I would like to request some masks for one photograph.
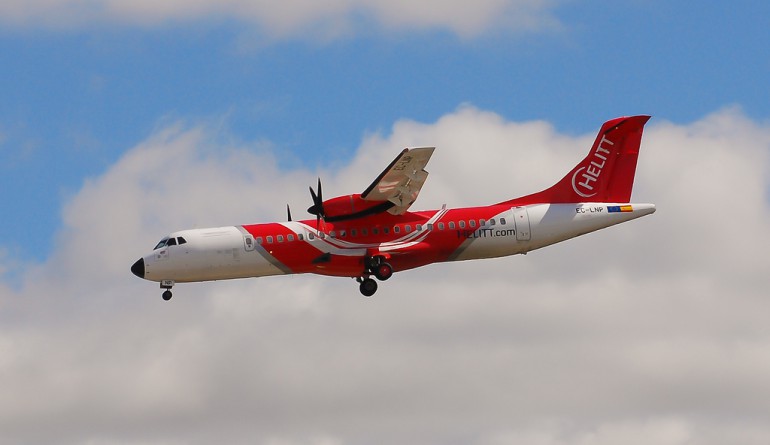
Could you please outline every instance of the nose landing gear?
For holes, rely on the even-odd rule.
[[[165,301],[169,301],[172,297],[172,293],[170,289],[175,285],[173,284],[175,284],[173,280],[162,280],[160,283],[160,288],[165,290],[162,294],[162,299]]]

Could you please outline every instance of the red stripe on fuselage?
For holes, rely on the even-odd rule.
[[[317,227],[316,220],[307,220],[285,224],[298,226],[293,230],[280,223],[255,224],[242,226],[252,235],[263,240],[261,246],[278,261],[295,273],[313,273],[327,275],[356,277],[364,275],[364,255],[384,255],[396,272],[447,260],[468,239],[468,235],[479,229],[481,219],[488,220],[510,209],[510,206],[489,206],[448,210],[440,219],[432,222],[432,230],[428,230],[428,223],[440,210],[411,212],[401,215],[380,214],[370,217],[332,223],[321,221]],[[313,233],[314,239],[310,240],[305,228]],[[319,226],[325,237],[317,236]],[[450,221],[455,223],[455,229],[448,228]],[[459,228],[460,221],[465,221],[465,228]],[[476,227],[469,226],[471,220],[475,221]],[[439,230],[439,222],[444,224],[443,230]],[[272,243],[267,243],[268,236],[272,237]],[[412,231],[405,231],[408,225]],[[418,224],[422,230],[416,231]],[[298,239],[301,232],[303,240]],[[291,234],[293,241],[288,241]],[[284,240],[280,243],[279,236]]]

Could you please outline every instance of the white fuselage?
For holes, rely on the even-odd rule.
[[[420,222],[411,222],[409,234],[402,229],[396,234],[393,227],[387,231],[392,235],[388,240],[371,241],[363,237],[349,237],[351,230],[319,232],[307,222],[289,222],[266,225],[239,226],[186,230],[173,233],[169,237],[178,241],[177,245],[169,245],[156,249],[144,258],[144,278],[153,281],[191,282],[265,276],[293,273],[317,273],[329,275],[358,276],[353,272],[348,273],[348,262],[363,258],[368,252],[377,251],[391,257],[396,271],[436,262],[489,258],[524,253],[591,232],[653,213],[656,208],[651,204],[578,203],[574,204],[540,204],[504,209],[488,214],[469,218],[470,209],[440,210]],[[342,265],[339,272],[333,270],[336,264]],[[329,254],[329,260],[318,260]]]

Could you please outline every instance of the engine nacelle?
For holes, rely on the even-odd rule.
[[[376,213],[384,211],[393,206],[394,204],[388,201],[368,201],[363,199],[360,194],[350,194],[329,199],[324,201],[323,206],[325,220],[330,222],[363,217]],[[307,211],[314,213],[314,206]]]

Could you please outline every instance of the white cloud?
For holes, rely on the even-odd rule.
[[[658,418],[644,421],[623,421],[604,424],[590,431],[570,431],[562,426],[556,425],[548,425],[541,429],[522,430],[509,433],[503,433],[491,438],[486,444],[491,445],[517,444],[538,445],[564,445],[568,444],[583,445],[612,445],[620,443],[631,445],[639,444],[682,445],[689,443],[691,439],[687,423],[678,419],[666,418]]]
[[[464,37],[470,37],[485,33],[492,29],[506,29],[512,31],[530,31],[557,26],[557,21],[552,14],[555,2],[551,0],[482,0],[472,1],[460,0],[436,1],[335,0],[322,2],[307,0],[289,0],[278,3],[264,0],[166,0],[153,2],[145,0],[106,0],[90,1],[68,0],[10,0],[0,3],[0,22],[20,26],[77,27],[97,23],[120,23],[153,26],[163,23],[229,19],[255,24],[270,36],[281,37],[320,35],[332,37],[359,31],[369,23],[387,30],[446,30]]]
[[[161,236],[175,229],[282,219],[286,201],[298,217],[308,204],[307,185],[314,184],[317,172],[278,169],[269,144],[224,145],[210,128],[172,125],[139,144],[101,176],[91,180],[66,204],[55,252],[47,262],[28,271],[18,288],[0,286],[0,441],[12,443],[369,443],[373,442],[587,444],[621,443],[766,443],[770,435],[765,416],[770,409],[768,310],[765,251],[769,238],[770,129],[750,121],[737,110],[725,110],[686,126],[652,120],[644,136],[634,200],[655,202],[660,210],[655,215],[520,257],[439,265],[395,274],[372,299],[361,298],[352,280],[312,276],[291,276],[176,286],[174,300],[164,303],[156,286],[134,278],[127,268]],[[404,145],[438,145],[428,169],[431,175],[416,208],[483,204],[529,193],[551,184],[583,156],[600,124],[578,139],[561,135],[548,122],[511,123],[492,113],[465,106],[431,124],[400,120],[389,135],[367,136],[350,164],[322,174],[326,196],[361,191]]]

